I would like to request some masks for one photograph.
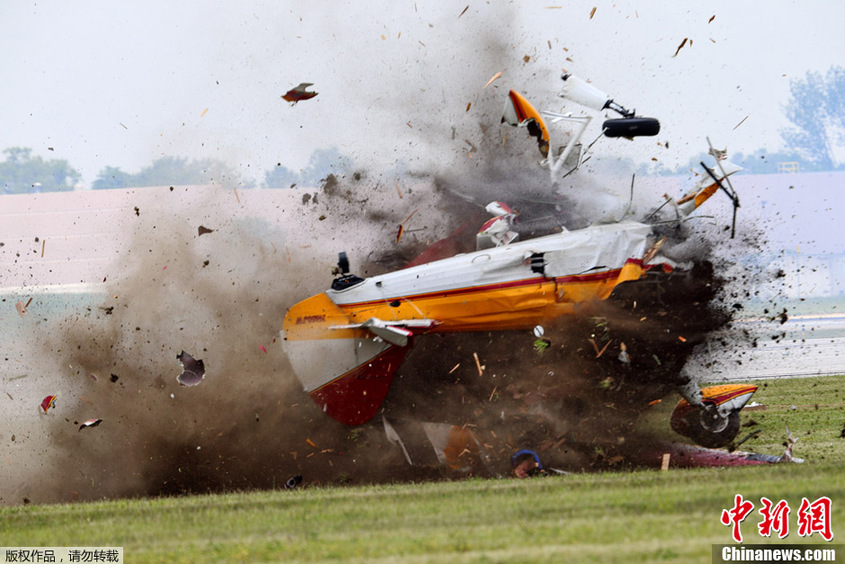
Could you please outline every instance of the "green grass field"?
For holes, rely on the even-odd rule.
[[[768,407],[743,415],[762,431],[741,448],[779,455],[786,424],[800,439],[794,452],[808,462],[749,467],[659,471],[647,470],[514,480],[482,480],[344,488],[321,488],[55,505],[32,505],[0,508],[0,539],[3,546],[124,546],[125,562],[558,562],[711,562],[711,545],[731,543],[730,529],[720,523],[721,511],[732,507],[736,493],[755,504],[755,511],[741,526],[747,543],[825,542],[818,536],[798,538],[796,516],[802,496],[812,501],[824,495],[832,499],[832,524],[835,544],[845,536],[845,476],[842,466],[845,442],[840,436],[845,422],[843,377],[768,382],[753,398]],[[761,496],[777,501],[784,498],[791,508],[789,537],[781,541],[762,538],[757,532]]]

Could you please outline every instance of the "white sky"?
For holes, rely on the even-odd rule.
[[[462,139],[478,140],[478,119],[498,127],[498,115],[509,87],[520,91],[539,107],[568,111],[554,95],[560,88],[559,69],[563,67],[609,93],[619,103],[661,120],[660,140],[673,142],[659,156],[666,166],[682,165],[706,146],[705,136],[733,151],[778,150],[791,78],[845,64],[845,1],[608,2],[603,0],[507,2],[396,0],[378,2],[324,1],[257,1],[227,2],[151,0],[128,2],[38,0],[0,2],[0,52],[3,58],[0,96],[0,149],[16,146],[31,147],[38,156],[66,159],[81,172],[88,187],[106,165],[134,173],[162,155],[221,159],[259,181],[278,163],[293,169],[305,166],[314,148],[331,146],[377,167],[389,167],[399,159],[431,168],[466,151]],[[317,97],[292,107],[279,96],[300,82],[313,82]],[[483,85],[499,70],[504,75],[485,90]],[[673,56],[684,37],[692,41]],[[622,141],[611,150],[628,150]]]

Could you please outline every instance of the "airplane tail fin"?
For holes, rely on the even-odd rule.
[[[386,328],[377,323],[352,324],[350,319],[324,292],[291,306],[285,317],[281,334],[283,346],[295,373],[305,390],[323,411],[337,421],[349,425],[358,425],[369,421],[377,412],[387,394],[395,374],[411,346],[406,333],[398,328]],[[374,337],[384,332],[389,339]],[[389,341],[404,342],[406,346],[394,344]]]

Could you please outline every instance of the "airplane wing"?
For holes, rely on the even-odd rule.
[[[372,318],[362,323],[350,323],[350,319],[324,292],[291,306],[285,317],[282,330],[283,346],[294,371],[306,391],[322,410],[335,420],[348,425],[358,425],[369,421],[377,412],[387,394],[395,374],[409,350],[414,329],[421,330],[431,327],[435,322],[431,320],[394,320],[388,321]]]

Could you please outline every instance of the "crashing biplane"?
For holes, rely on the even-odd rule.
[[[642,279],[648,272],[668,272],[680,266],[663,251],[665,240],[657,231],[658,221],[625,220],[521,240],[510,228],[516,214],[504,204],[495,201],[486,208],[497,217],[485,224],[477,237],[477,251],[411,266],[397,271],[365,278],[351,274],[347,254],[340,253],[336,277],[328,289],[287,309],[281,333],[285,353],[305,390],[327,415],[347,425],[364,424],[376,415],[403,360],[417,338],[424,334],[526,329],[572,313],[584,302],[607,299],[619,284]],[[727,444],[738,432],[737,415],[757,387],[744,386],[719,395],[704,394],[693,384],[679,390],[686,402],[676,410],[677,428],[696,441],[709,446]],[[565,74],[570,97],[596,107],[615,109],[625,117],[603,124],[604,135],[612,137],[656,134],[657,120],[636,116],[583,82]],[[710,197],[736,169],[720,162],[724,154],[711,150],[718,164],[687,196],[670,204],[676,215],[670,221],[681,222]],[[539,114],[521,96],[510,96],[504,119],[526,125],[526,119],[539,127],[541,141],[549,138]],[[560,153],[548,156],[553,178],[578,142],[579,132]]]

